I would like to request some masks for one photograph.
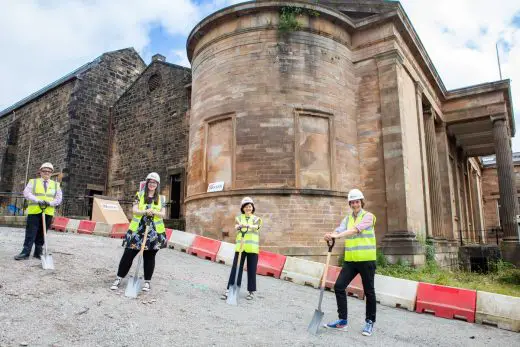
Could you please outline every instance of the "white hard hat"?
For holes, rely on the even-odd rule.
[[[353,189],[349,191],[348,196],[348,201],[360,200],[364,199],[364,196],[362,192],[358,189]]]
[[[250,197],[246,197],[242,199],[241,204],[242,207],[247,204],[251,204],[254,205],[254,204],[253,200]]]
[[[52,170],[53,172],[54,170],[53,165],[51,163],[47,162],[43,163],[40,167],[40,171],[41,170],[44,168],[48,168]]]
[[[152,179],[156,181],[156,182],[160,184],[160,177],[156,172],[152,172],[147,175],[146,180]]]

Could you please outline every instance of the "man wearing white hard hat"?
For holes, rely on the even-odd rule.
[[[352,212],[343,219],[340,225],[333,233],[328,233],[323,238],[328,241],[337,238],[346,237],[345,244],[344,263],[340,273],[336,281],[334,288],[338,309],[338,313],[339,319],[324,326],[331,329],[341,330],[346,329],[348,324],[347,317],[347,301],[346,288],[355,277],[360,273],[366,298],[366,314],[364,327],[362,331],[362,335],[367,336],[371,336],[376,318],[376,300],[374,284],[376,265],[376,246],[375,229],[376,217],[371,213],[364,210],[365,200],[363,193],[357,189],[352,189],[348,195],[348,201]]]
[[[46,225],[50,227],[55,210],[55,207],[60,205],[62,200],[62,192],[59,183],[49,179],[54,171],[53,165],[48,162],[41,164],[39,171],[40,178],[30,179],[23,192],[25,198],[28,202],[26,231],[23,249],[20,254],[14,256],[15,260],[21,260],[29,258],[33,246],[35,244],[34,257],[40,259],[44,243],[42,219],[42,213],[45,214]]]
[[[147,222],[149,222],[149,230],[144,247],[143,257],[144,263],[144,276],[145,282],[142,291],[151,291],[151,280],[155,266],[155,257],[159,249],[166,247],[167,243],[165,227],[163,220],[165,216],[165,196],[159,194],[160,177],[155,171],[147,175],[144,189],[136,193],[133,209],[133,216],[124,243],[126,247],[118,267],[117,277],[110,288],[114,291],[118,289],[123,279],[128,273],[132,265],[133,260],[140,250],[143,242]]]

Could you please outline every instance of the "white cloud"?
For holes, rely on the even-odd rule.
[[[171,61],[177,64],[182,66],[189,67],[191,66],[187,56],[187,54],[186,50],[172,50],[166,55],[167,59],[167,61]]]
[[[448,90],[491,81],[499,80],[499,73],[495,45],[500,40],[504,40],[512,47],[509,52],[503,50],[503,45],[499,45],[502,73],[502,77],[511,79],[513,105],[516,110],[516,127],[518,134],[513,140],[513,151],[520,151],[520,28],[512,26],[511,20],[516,13],[520,13],[520,6],[517,0],[498,0],[491,2],[484,0],[438,0],[434,1],[402,0],[402,4],[443,81]],[[467,47],[470,41],[477,49]]]
[[[146,57],[150,41],[149,34],[153,25],[161,25],[169,35],[188,35],[193,26],[209,11],[213,11],[216,6],[222,6],[221,1],[198,6],[189,0],[65,0],[61,1],[55,0],[0,0],[0,51],[2,55],[0,93],[0,110],[8,106],[107,51],[129,47],[133,47]]]
[[[0,110],[46,85],[106,51],[132,46],[141,53],[146,62],[154,52],[150,51],[150,28],[159,24],[171,35],[187,36],[195,24],[207,14],[241,0],[210,0],[196,6],[193,0],[34,0],[0,0],[0,51],[2,55],[0,93]],[[511,20],[520,10],[517,0],[496,0],[491,3],[487,0],[438,0],[434,1],[414,0],[401,0],[402,4],[419,35],[447,88],[451,89],[499,79],[494,45],[500,38],[510,44],[510,50],[501,52],[503,77],[512,79],[513,102],[517,112],[517,127],[519,134],[513,141],[514,150],[520,151],[520,29],[511,26]],[[189,67],[185,51],[172,48],[169,52],[158,52],[167,56],[168,61]]]

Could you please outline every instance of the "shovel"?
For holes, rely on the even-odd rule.
[[[312,334],[315,335],[318,333],[324,314],[321,310],[322,301],[324,292],[327,275],[332,249],[335,243],[335,239],[332,239],[332,241],[327,241],[328,249],[325,270],[322,281],[320,290],[320,294],[318,308],[315,310],[314,315],[308,327],[307,331]]]
[[[46,224],[45,212],[45,208],[43,208],[42,211],[42,224],[43,228],[44,246],[44,251],[42,255],[40,257],[42,265],[43,270],[53,270],[55,269],[52,256],[48,251],[47,229]]]
[[[240,231],[242,235],[240,247],[237,260],[237,264],[236,268],[235,279],[234,283],[229,289],[228,297],[227,298],[226,303],[235,306],[239,305],[238,304],[238,297],[240,289],[240,288],[237,284],[239,271],[242,270],[240,265],[241,261],[241,255],[243,250],[244,242],[244,236],[247,231],[248,230],[244,231],[245,232]]]
[[[142,241],[141,248],[138,254],[138,261],[135,272],[133,278],[128,280],[127,286],[125,292],[126,297],[136,298],[138,294],[141,290],[142,281],[139,277],[139,269],[140,269],[143,257],[143,254],[147,239],[150,226],[150,219],[147,219],[146,224],[144,236]]]

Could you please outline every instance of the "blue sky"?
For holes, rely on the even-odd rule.
[[[186,56],[185,45],[189,32],[201,19],[219,9],[241,1],[233,0],[71,0],[26,0],[22,1],[0,0],[0,50],[3,54],[0,66],[0,109],[3,109],[105,52],[126,47],[134,47],[148,64],[154,53],[164,54],[169,62],[189,66]],[[495,0],[491,3],[487,0],[401,0],[402,4],[428,52],[446,87],[452,89],[497,80],[498,74],[495,46],[498,42],[503,77],[512,79],[512,92],[516,118],[520,120],[520,0]],[[520,134],[513,141],[515,151],[520,151]],[[520,122],[516,123],[520,133]]]

